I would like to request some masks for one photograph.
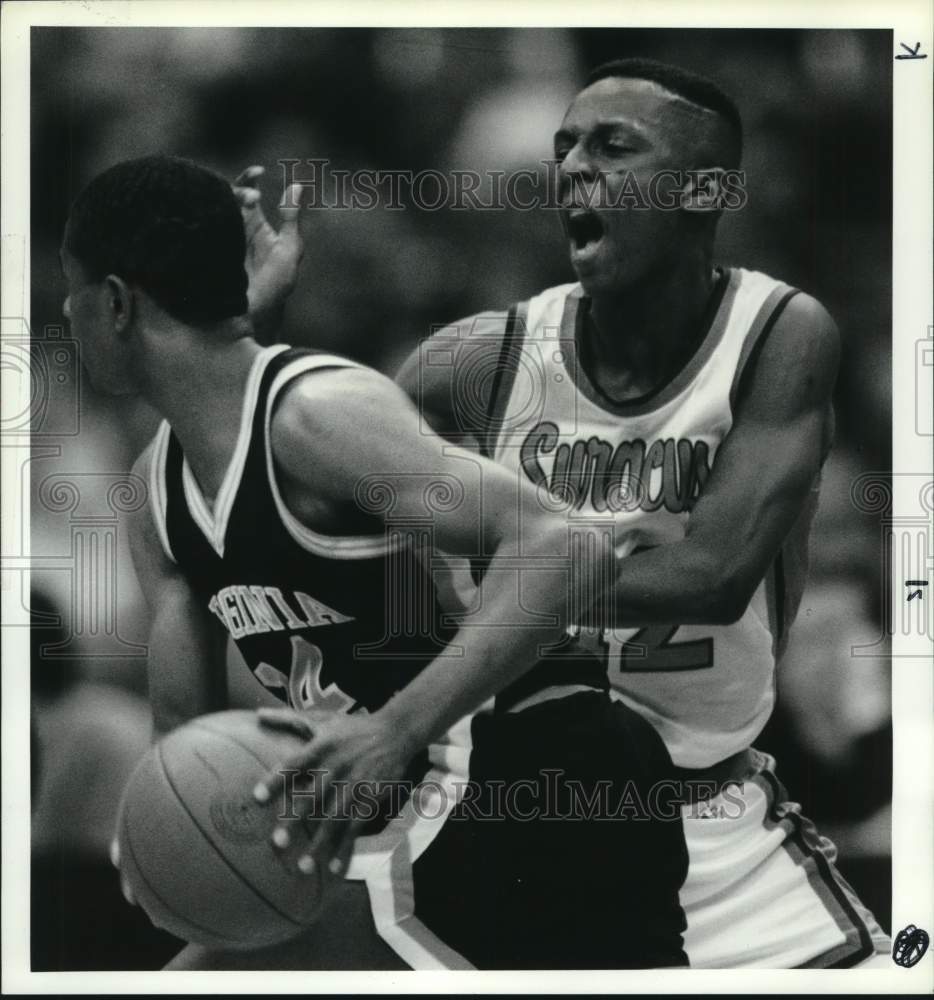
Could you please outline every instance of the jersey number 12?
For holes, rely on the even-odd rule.
[[[628,639],[620,639],[618,633],[606,632],[601,638],[601,643],[606,647],[608,672],[611,678],[615,672],[655,672],[705,669],[713,666],[713,637],[677,642],[671,641],[680,626],[674,625],[653,625],[635,631]]]

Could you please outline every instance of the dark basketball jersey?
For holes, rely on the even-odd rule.
[[[344,358],[278,345],[258,353],[250,373],[244,398],[238,442],[212,511],[204,499],[177,438],[166,421],[159,429],[154,444],[151,472],[152,507],[166,554],[179,566],[199,599],[229,632],[256,678],[277,696],[297,709],[316,708],[348,711],[360,706],[374,711],[443,649],[451,634],[443,628],[432,584],[404,531],[385,531],[375,518],[373,535],[334,536],[314,532],[298,521],[285,505],[279,488],[270,443],[270,424],[276,404],[286,386],[300,376],[327,377],[326,370],[358,366]],[[404,610],[397,605],[402,593],[412,598]]]
[[[659,737],[626,706],[613,704],[604,692],[554,699],[517,714],[491,711],[493,698],[413,759],[399,793],[389,794],[356,843],[345,878],[366,881],[375,930],[412,968],[580,967],[685,964],[680,941],[685,919],[677,896],[687,864],[681,821],[663,824],[585,822],[531,823],[508,805],[514,791],[534,789],[544,766],[567,776],[589,801],[596,788],[606,788],[616,801],[628,789],[648,789],[671,762]],[[309,351],[272,346],[257,355],[245,390],[238,442],[212,511],[205,502],[174,432],[163,423],[154,442],[151,476],[152,508],[166,555],[178,564],[200,600],[227,628],[257,679],[296,708],[375,709],[442,651],[450,635],[443,629],[435,590],[404,532],[379,530],[371,535],[326,536],[302,525],[286,507],[278,486],[270,442],[271,417],[285,387],[299,376],[321,378],[353,362]],[[493,792],[504,792],[506,807],[486,815],[468,804],[476,799],[485,809]],[[378,486],[361,468],[361,483]]]

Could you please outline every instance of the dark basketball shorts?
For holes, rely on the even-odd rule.
[[[463,722],[447,743],[431,748],[431,768],[399,813],[378,833],[359,840],[347,878],[366,880],[376,931],[413,968],[545,969],[661,967],[687,965],[682,938],[686,920],[678,896],[689,866],[680,809],[670,801],[672,763],[663,742],[649,723],[602,691],[592,690],[540,702],[519,712],[483,713]]]

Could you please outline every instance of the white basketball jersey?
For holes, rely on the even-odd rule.
[[[744,365],[795,290],[759,272],[724,270],[705,322],[706,333],[686,367],[669,382],[646,397],[620,404],[610,401],[591,384],[580,361],[581,330],[590,303],[577,283],[549,289],[516,308],[508,325],[492,407],[497,434],[488,449],[496,460],[568,502],[577,517],[611,518],[625,540],[618,554],[683,538],[693,504],[716,460],[718,447],[732,426],[734,403]],[[799,602],[805,568],[806,537],[816,502],[816,486],[811,500],[741,619],[731,626],[655,625],[642,629],[572,630],[579,644],[605,660],[612,693],[656,725],[677,765],[703,768],[751,745],[773,710],[775,661]]]

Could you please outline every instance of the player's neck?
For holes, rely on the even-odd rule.
[[[205,497],[211,499],[216,493],[236,445],[246,384],[255,357],[262,349],[252,337],[244,335],[236,319],[226,328],[218,328],[208,337],[181,325],[164,333],[163,345],[146,364],[147,377],[142,393],[153,407],[167,419],[180,441],[185,454]]]
[[[594,362],[603,368],[629,374],[635,381],[652,387],[681,367],[697,339],[699,328],[717,279],[709,255],[687,260],[676,267],[654,275],[621,293],[610,296],[594,296],[591,301],[588,340]]]

